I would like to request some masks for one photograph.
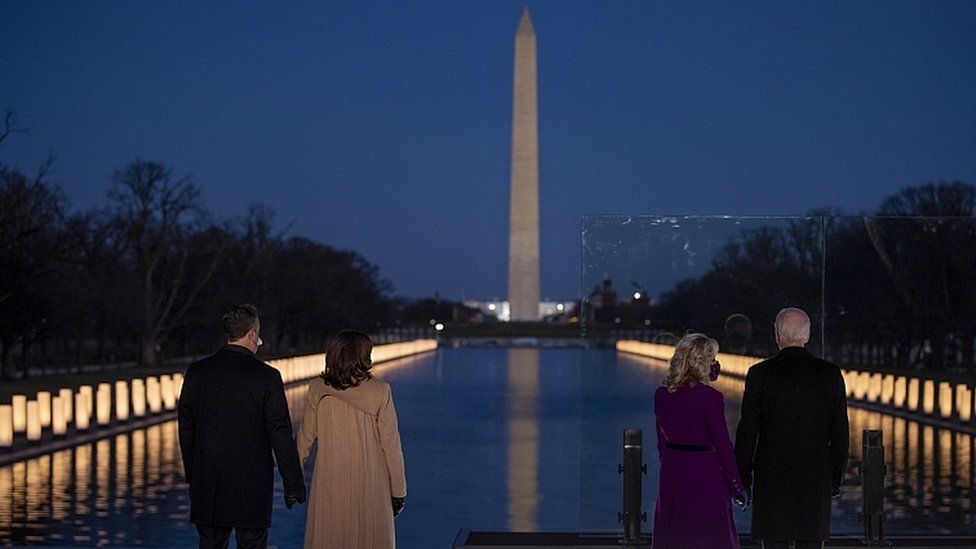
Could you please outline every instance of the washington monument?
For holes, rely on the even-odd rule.
[[[538,173],[537,85],[536,38],[528,9],[524,8],[515,36],[513,112],[510,206],[510,233],[508,295],[510,306],[510,320],[515,321],[534,321],[539,319],[539,208]]]

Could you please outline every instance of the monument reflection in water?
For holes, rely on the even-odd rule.
[[[408,477],[407,509],[396,521],[400,548],[444,547],[462,527],[484,530],[615,530],[621,494],[616,467],[621,455],[618,423],[645,429],[645,462],[649,465],[643,506],[651,513],[656,490],[657,460],[653,450],[652,394],[664,373],[664,363],[601,351],[550,349],[443,349],[435,353],[391,363],[377,372],[392,384],[400,418]],[[196,531],[187,520],[188,506],[175,421],[166,423],[0,468],[0,544],[184,547],[196,544]],[[887,527],[890,534],[909,533],[975,535],[973,436],[851,407],[852,455],[843,496],[834,509],[833,532],[854,534],[860,532],[857,464],[862,428],[884,428],[888,462]],[[279,547],[300,547],[304,530],[305,506],[286,511],[277,485],[271,541]],[[738,420],[742,381],[722,377],[716,387],[725,393],[730,430]],[[287,390],[294,420],[300,420],[303,387]],[[748,513],[735,513],[741,531],[748,531]],[[597,432],[610,442],[596,446]]]

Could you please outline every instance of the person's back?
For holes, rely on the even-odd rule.
[[[404,464],[391,390],[387,383],[369,375],[369,338],[363,334],[345,329],[330,341],[327,357],[327,373],[310,381],[297,442],[300,459],[304,463],[310,455],[313,442],[318,441],[311,484],[311,493],[306,523],[305,547],[319,549],[392,549],[395,545],[394,517],[402,508],[406,492]]]
[[[254,330],[254,345],[241,341],[223,346],[217,353],[193,364],[186,371],[179,406],[180,443],[191,500],[190,520],[197,525],[201,538],[200,547],[226,547],[232,529],[237,529],[238,546],[243,547],[264,547],[267,543],[267,529],[270,525],[276,461],[290,499],[304,500],[304,485],[300,467],[292,439],[291,423],[279,372],[256,358],[253,353],[259,339]]]
[[[748,485],[752,479],[753,505],[752,537],[765,541],[767,548],[794,540],[817,548],[828,537],[832,494],[838,493],[846,463],[849,442],[845,392],[842,375],[837,366],[814,356],[796,341],[787,341],[776,356],[753,366],[748,372],[742,406],[742,416],[736,435],[736,454],[742,480]]]

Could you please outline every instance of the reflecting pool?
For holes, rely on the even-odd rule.
[[[422,549],[448,546],[460,527],[482,530],[615,531],[620,503],[620,479],[615,468],[620,460],[621,428],[644,428],[645,463],[649,464],[643,505],[650,515],[657,485],[651,396],[665,370],[661,362],[602,351],[567,349],[442,349],[437,352],[376,366],[376,373],[391,383],[399,415],[407,469],[408,495],[405,512],[397,519],[398,547]],[[196,531],[187,521],[188,507],[175,420],[0,468],[0,545],[48,545],[186,547],[196,544]],[[975,535],[973,437],[881,414],[851,408],[852,458],[841,501],[835,506],[833,532],[856,533],[860,493],[856,469],[862,428],[884,428],[888,460],[888,533],[946,533]],[[270,538],[274,547],[300,547],[303,538],[305,505],[288,511],[283,504],[278,483]],[[726,394],[726,413],[731,431],[737,422],[742,382],[723,377],[715,386]],[[304,388],[294,387],[287,390],[294,420],[299,422]],[[741,531],[748,531],[749,513],[736,513]]]

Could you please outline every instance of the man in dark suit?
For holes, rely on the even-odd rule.
[[[832,497],[838,497],[848,457],[849,431],[844,380],[838,366],[815,357],[804,348],[810,337],[810,320],[804,311],[789,307],[779,312],[775,322],[776,341],[780,351],[776,356],[752,366],[747,374],[741,412],[735,443],[735,452],[742,481],[752,489],[753,512],[751,537],[762,541],[764,549],[789,548],[793,543],[797,549],[820,548],[828,537]]]
[[[179,435],[185,473],[190,493],[190,520],[197,525],[201,549],[226,548],[233,528],[240,548],[266,548],[268,543],[268,530],[271,521],[275,463],[282,478],[287,508],[305,501],[305,487],[280,373],[254,356],[260,344],[260,322],[255,307],[242,304],[223,316],[223,327],[227,342],[217,353],[193,364],[186,371],[178,411]]]

